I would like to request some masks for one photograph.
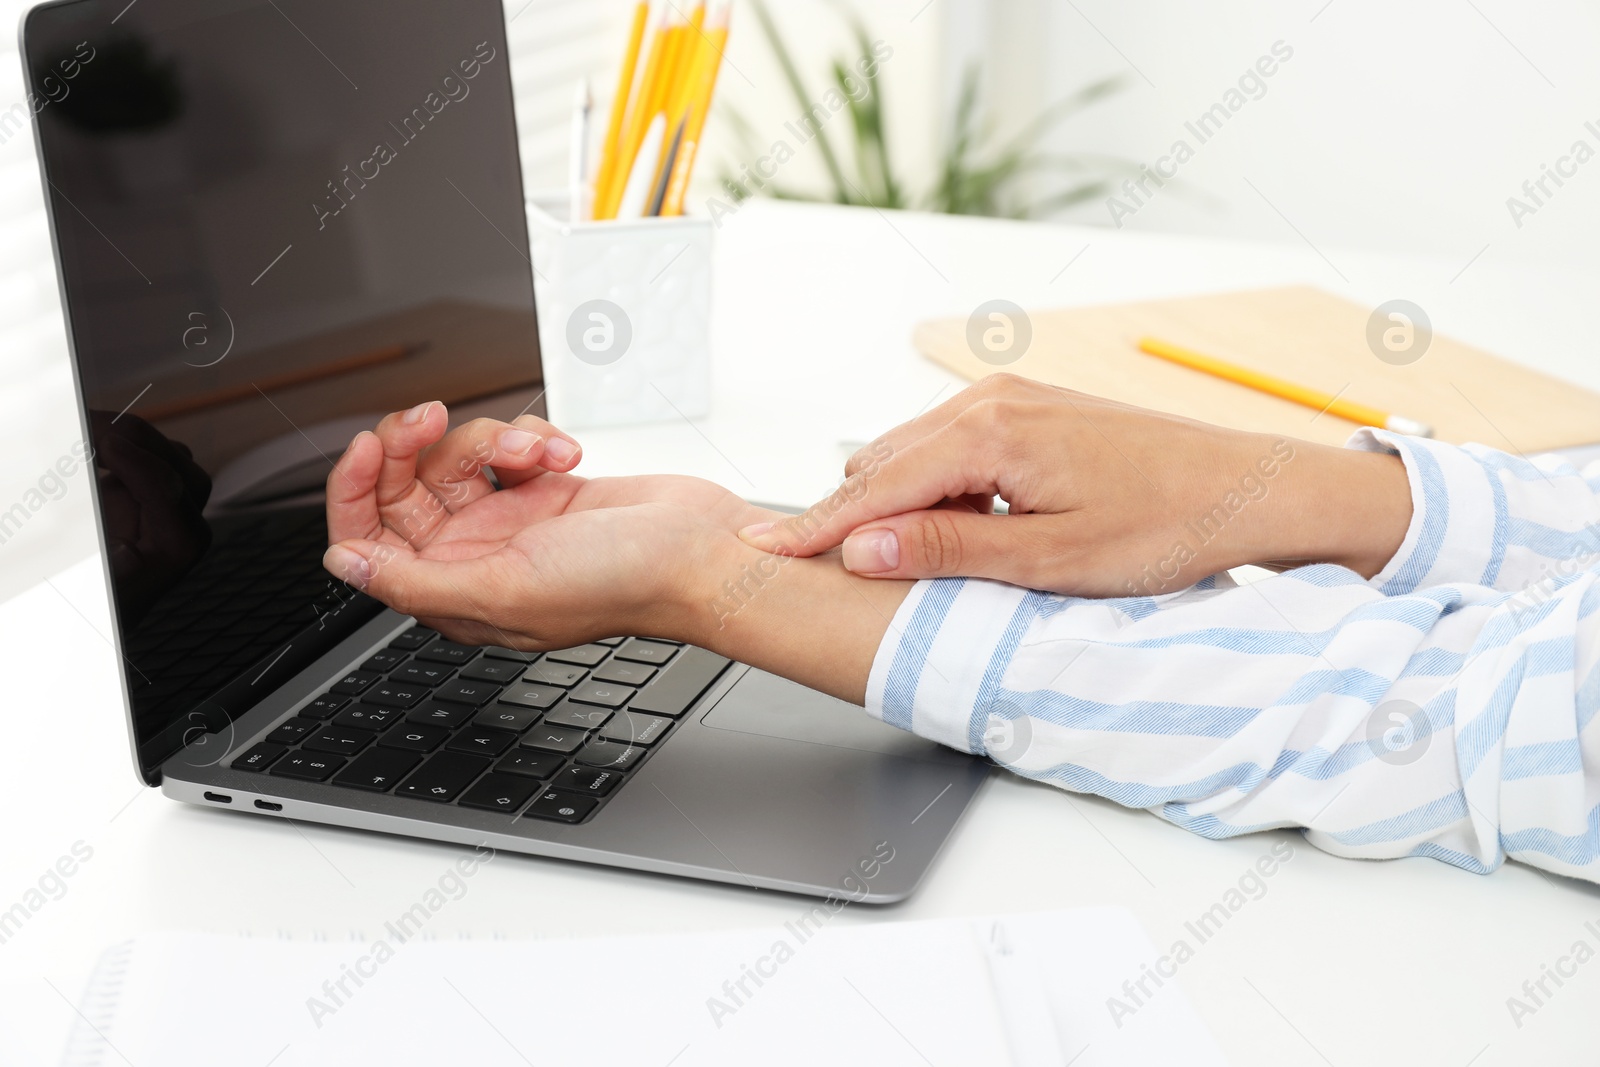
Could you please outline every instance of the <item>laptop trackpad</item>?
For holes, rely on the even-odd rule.
[[[702,718],[702,724],[713,728],[920,759],[959,762],[971,758],[870,717],[863,709],[763,671],[752,669]]]

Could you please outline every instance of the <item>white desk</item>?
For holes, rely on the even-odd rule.
[[[851,923],[1113,903],[1132,907],[1159,946],[1170,945],[1280,838],[1294,843],[1294,859],[1180,970],[1179,980],[1233,1061],[1242,1064],[1516,1064],[1595,1059],[1600,962],[1587,965],[1518,1030],[1505,1001],[1581,938],[1598,947],[1583,922],[1600,918],[1600,890],[1511,866],[1484,878],[1424,859],[1370,864],[1330,858],[1288,833],[1209,843],[1142,813],[1017,780],[999,778],[989,784],[920,893],[897,908],[849,907],[839,921]],[[670,470],[710,477],[756,499],[805,503],[831,486],[846,453],[834,443],[905,420],[956,383],[910,349],[910,324],[929,314],[963,314],[993,296],[1030,306],[1144,298],[1226,288],[1309,282],[1371,304],[1399,296],[1423,305],[1440,331],[1600,388],[1589,314],[1597,279],[1504,269],[1492,250],[1453,280],[1463,265],[1321,249],[1349,282],[1304,244],[1244,245],[1041,226],[758,203],[742,209],[718,236],[716,411],[694,428],[684,423],[584,434],[589,473]],[[0,912],[79,839],[95,849],[92,859],[0,949],[0,1059],[52,1063],[71,1013],[44,978],[73,998],[100,949],[144,930],[183,928],[260,933],[375,930],[437,878],[457,852],[444,846],[190,809],[136,787],[120,721],[98,564],[87,561],[0,607],[8,708],[0,754],[0,793],[7,815]],[[434,919],[435,931],[522,936],[707,929],[781,923],[803,910],[797,897],[505,855],[472,880],[470,894]]]

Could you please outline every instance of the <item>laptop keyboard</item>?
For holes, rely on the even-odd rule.
[[[567,649],[538,653],[455,644],[423,626],[413,626],[338,680],[229,765],[234,769],[332,784],[336,786],[565,823],[583,823],[631,779],[633,771],[670,738],[684,715],[728,667],[729,660],[699,648],[657,639],[611,638]]]

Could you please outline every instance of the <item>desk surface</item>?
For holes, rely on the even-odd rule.
[[[1600,890],[1513,865],[1482,878],[1425,859],[1372,864],[1327,857],[1286,832],[1210,843],[1141,812],[999,776],[983,792],[918,896],[892,909],[848,908],[838,921],[853,923],[1108,904],[1131,907],[1159,947],[1173,944],[1280,840],[1292,842],[1295,856],[1180,969],[1179,980],[1235,1064],[1510,1064],[1571,1061],[1599,1037],[1600,964],[1582,968],[1518,1028],[1506,1001],[1581,940],[1600,947],[1585,921],[1600,920]],[[584,433],[589,474],[671,470],[713,478],[754,499],[804,504],[832,486],[852,441],[910,417],[960,384],[912,351],[910,326],[924,316],[962,314],[997,296],[1027,307],[1137,299],[1240,287],[1310,283],[1370,304],[1399,297],[1421,304],[1441,332],[1600,389],[1588,315],[1597,279],[1505,268],[1491,250],[1469,266],[1294,245],[1256,245],[761,202],[743,207],[717,235],[715,413],[704,421]],[[457,851],[442,845],[189,809],[136,785],[124,741],[98,563],[87,560],[0,607],[0,634],[11,706],[0,756],[0,797],[8,810],[0,908],[3,912],[80,840],[94,856],[0,948],[0,1032],[16,1062],[55,1062],[71,1011],[51,985],[75,1000],[94,957],[106,946],[143,931],[178,928],[305,935],[376,930],[438,878]],[[550,936],[725,928],[783,923],[804,909],[800,898],[550,861],[505,857],[475,877],[469,894],[433,920],[439,934]]]

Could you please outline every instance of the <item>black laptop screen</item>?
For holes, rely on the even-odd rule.
[[[319,571],[326,535],[319,496],[332,458],[384,413],[439,398],[460,414],[541,412],[539,352],[502,10],[497,0],[78,0],[34,9],[24,24],[25,51],[69,320],[139,757],[145,775],[200,729],[220,729],[378,608]]]

